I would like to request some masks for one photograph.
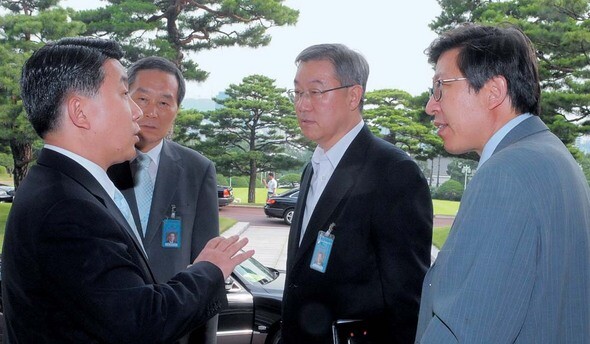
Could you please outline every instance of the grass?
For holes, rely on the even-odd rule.
[[[455,216],[458,211],[460,203],[460,202],[455,201],[439,200],[433,199],[433,203],[434,213],[436,215],[442,215]]]
[[[2,249],[4,235],[5,231],[5,226],[10,208],[11,207],[11,203],[0,203],[0,253]]]
[[[222,233],[231,227],[236,223],[238,222],[237,220],[224,217],[221,217],[220,215],[219,219],[220,229],[220,233]]]
[[[257,188],[255,192],[256,196],[256,203],[247,203],[248,197],[248,188],[244,187],[234,187],[233,190],[234,197],[240,199],[240,203],[233,202],[238,205],[240,204],[257,205],[264,206],[266,199],[266,189],[262,188]],[[453,201],[439,200],[433,200],[434,214],[439,215],[446,215],[453,216],[457,213],[459,206],[460,202]],[[278,194],[286,191],[290,189],[278,189],[277,194]]]
[[[449,225],[448,227],[443,227],[433,228],[433,239],[432,237],[433,245],[435,246],[439,249],[442,247],[448,236],[450,229]]]
[[[233,190],[234,198],[240,200],[239,204],[235,200],[233,204],[238,205],[242,204],[255,205],[263,206],[266,202],[267,190],[264,188],[257,188],[255,191],[255,197],[256,203],[248,203],[248,187],[234,187]],[[280,194],[290,189],[277,189],[277,194]]]

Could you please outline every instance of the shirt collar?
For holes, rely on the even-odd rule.
[[[318,145],[315,150],[312,157],[312,164],[319,164],[321,160],[327,159],[331,165],[334,170],[350,145],[354,139],[358,134],[364,126],[364,122],[362,120],[345,135],[333,146],[327,151],[325,151]]]
[[[526,113],[517,116],[508,122],[493,135],[489,140],[484,147],[483,151],[478,164],[478,168],[482,166],[491,156],[496,149],[499,144],[506,135],[519,124],[523,121],[533,116],[532,114]]]
[[[161,140],[160,143],[147,152],[142,154],[147,154],[155,165],[157,167],[159,163],[160,155],[163,145],[164,140]],[[132,161],[136,160],[134,158]],[[138,153],[139,155],[139,151],[137,151]]]
[[[52,150],[68,157],[75,161],[88,171],[99,183],[104,189],[113,200],[116,188],[112,181],[109,178],[105,170],[95,163],[77,154],[63,148],[45,143],[44,148]]]

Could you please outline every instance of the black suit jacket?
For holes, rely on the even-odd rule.
[[[218,200],[215,167],[211,161],[195,151],[170,141],[164,140],[160,156],[148,224],[143,243],[146,250],[151,268],[158,282],[165,283],[177,273],[185,269],[187,265],[192,263],[209,240],[219,235]],[[141,228],[134,188],[134,183],[129,162],[113,165],[108,171],[109,177],[122,192],[130,206],[137,228]],[[182,222],[181,232],[177,236],[180,240],[180,247],[162,247],[163,220],[171,216],[171,205],[175,205],[176,215]],[[216,343],[217,317],[213,317],[207,324],[192,333],[190,343]]]
[[[302,185],[288,242],[287,277],[283,300],[283,343],[331,343],[330,323],[338,319],[368,319],[369,332],[382,343],[412,343],[415,335],[422,281],[429,265],[432,233],[432,203],[427,183],[418,167],[405,152],[390,144],[373,136],[366,125],[353,141],[339,163],[321,196],[311,217],[300,246],[299,242],[301,224],[312,173],[311,163],[306,167],[302,179]],[[335,239],[325,274],[309,268],[319,230],[326,231],[331,223],[335,223]]]
[[[172,342],[207,320],[227,304],[222,274],[219,268],[207,262],[199,263],[176,275],[168,284],[157,284],[144,256],[129,231],[129,226],[110,197],[92,175],[76,162],[56,152],[45,149],[19,188],[19,197],[15,200],[8,219],[3,250],[2,284],[7,336],[11,343],[148,343]]]

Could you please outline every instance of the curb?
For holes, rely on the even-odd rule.
[[[221,234],[221,235],[225,237],[230,237],[228,236],[236,235],[241,236],[249,227],[250,222],[238,222]]]

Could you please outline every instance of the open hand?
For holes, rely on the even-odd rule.
[[[233,236],[226,238],[220,236],[212,239],[208,242],[193,263],[203,261],[207,261],[219,267],[223,274],[224,278],[228,278],[236,266],[254,255],[254,250],[238,253],[248,242],[247,238],[238,239],[240,238],[237,236]]]

